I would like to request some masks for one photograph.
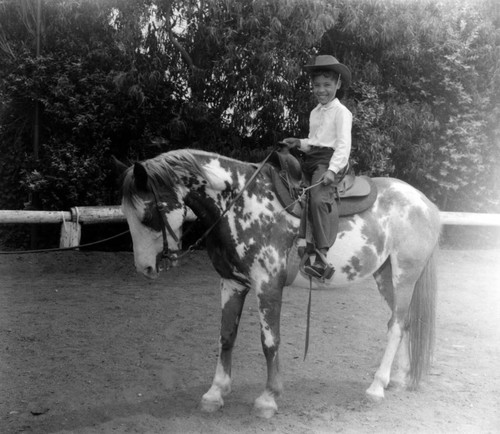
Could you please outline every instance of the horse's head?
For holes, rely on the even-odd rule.
[[[158,278],[161,260],[166,253],[180,250],[180,244],[183,223],[189,215],[189,210],[185,205],[183,200],[184,186],[173,169],[165,160],[157,158],[143,163],[136,163],[125,172],[123,187],[122,208],[127,220],[132,238],[136,270],[149,278]]]

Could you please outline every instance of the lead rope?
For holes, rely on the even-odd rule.
[[[280,210],[280,214],[284,214],[282,213],[287,210],[296,204],[304,199],[307,192],[313,188],[319,185],[324,181],[321,180],[316,183],[309,186],[301,189],[299,195],[297,199],[293,201],[281,211]]]
[[[312,294],[312,278],[313,277],[309,276],[309,293],[307,309],[306,330],[305,346],[304,353],[304,357],[303,361],[305,361],[307,354],[309,345],[310,325],[311,304]]]

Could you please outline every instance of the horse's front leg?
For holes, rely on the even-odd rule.
[[[257,288],[257,294],[260,319],[262,345],[267,364],[267,381],[265,391],[255,401],[255,410],[257,415],[261,417],[268,418],[272,417],[278,409],[275,398],[281,394],[283,388],[279,370],[280,319],[282,296],[282,286],[274,286],[264,283],[261,288]]]
[[[225,279],[221,279],[221,298],[222,312],[218,360],[215,374],[211,388],[202,396],[201,406],[204,411],[211,412],[218,410],[224,405],[223,397],[231,392],[231,369],[232,351],[236,338],[241,315],[245,299],[249,289],[236,281]]]

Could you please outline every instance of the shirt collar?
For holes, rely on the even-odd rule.
[[[326,105],[318,104],[316,108],[317,110],[326,111],[336,106],[339,102],[338,98],[335,98],[327,104]]]

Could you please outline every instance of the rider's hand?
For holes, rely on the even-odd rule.
[[[299,147],[300,145],[300,139],[294,138],[284,138],[282,142],[286,144],[289,148]]]
[[[336,180],[336,175],[332,170],[328,170],[323,174],[322,181],[323,185],[328,185],[335,184]]]

